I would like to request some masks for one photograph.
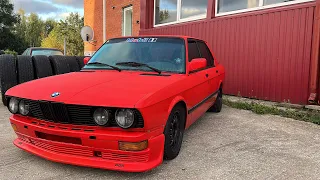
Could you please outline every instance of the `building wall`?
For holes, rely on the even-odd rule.
[[[123,8],[127,7],[132,5],[133,9],[133,18],[132,31],[133,35],[137,35],[139,34],[140,26],[140,0],[107,0],[107,5],[106,3],[107,9],[107,39],[122,36]],[[139,23],[136,22],[139,21]]]
[[[313,31],[313,21],[315,9],[315,2],[306,3],[240,14],[222,17],[210,18],[201,21],[184,23],[154,28],[141,29],[140,34],[143,35],[162,34],[169,35],[187,35],[203,39],[207,41],[214,53],[216,59],[224,65],[226,69],[226,79],[224,89],[224,93],[233,95],[281,102],[285,101],[291,103],[306,104],[309,96],[309,79]],[[146,13],[151,17],[153,10]]]
[[[94,38],[96,46],[86,42],[84,43],[85,55],[90,54],[91,54],[97,50],[103,43],[103,25],[102,27],[103,22],[102,18],[103,12],[103,1],[101,0],[84,0],[84,25],[86,25],[92,27],[94,31]]]
[[[132,5],[133,9],[133,16],[132,31],[133,35],[138,35],[140,28],[140,0],[106,0],[106,31],[107,39],[118,37],[122,36],[123,8],[127,7]],[[84,23],[89,26],[93,28],[95,35],[93,44],[85,42],[85,52],[90,53],[90,54],[98,50],[103,43],[103,0],[84,0]]]

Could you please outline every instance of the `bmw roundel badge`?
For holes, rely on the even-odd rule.
[[[54,98],[59,96],[61,94],[58,92],[56,92],[52,94],[51,97]]]

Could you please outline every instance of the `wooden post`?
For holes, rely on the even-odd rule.
[[[319,81],[319,58],[320,52],[319,54],[320,44],[320,0],[316,0],[316,5],[314,17],[313,36],[312,45],[312,49],[310,71],[310,77],[309,88],[310,94],[309,99],[309,103],[313,104],[317,103],[318,98],[319,94],[319,85],[318,87]]]

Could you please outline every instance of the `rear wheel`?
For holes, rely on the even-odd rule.
[[[221,112],[223,102],[222,99],[222,90],[220,89],[218,93],[218,94],[217,98],[215,102],[212,106],[213,107],[210,107],[208,111],[210,112],[214,112],[217,113]]]
[[[179,106],[174,107],[170,115],[166,125],[164,133],[165,137],[164,158],[164,159],[171,160],[177,157],[180,151],[182,143],[184,131],[184,126],[186,117],[186,113],[184,108],[183,107],[178,105]]]

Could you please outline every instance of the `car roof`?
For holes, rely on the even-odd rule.
[[[205,40],[201,40],[201,39],[190,36],[176,35],[141,35],[139,36],[126,36],[114,38],[110,38],[113,39],[128,38],[138,38],[153,37],[157,37],[172,38],[177,38],[186,39],[184,40],[189,39],[194,39],[203,41]]]
[[[59,51],[62,52],[58,49],[54,48],[50,48],[36,47],[32,47],[27,49],[34,50],[52,50]]]

